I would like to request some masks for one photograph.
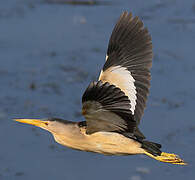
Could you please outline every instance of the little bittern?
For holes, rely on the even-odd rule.
[[[56,141],[63,145],[74,149],[99,153],[106,155],[124,155],[145,154],[157,160],[168,163],[184,165],[184,161],[174,154],[167,153],[160,151],[161,145],[159,144],[145,140],[145,136],[141,132],[138,127],[141,118],[143,114],[149,92],[150,82],[150,69],[152,65],[152,58],[153,58],[151,37],[146,27],[145,29],[142,22],[138,17],[132,17],[132,14],[127,12],[123,12],[115,26],[111,35],[107,51],[106,60],[97,82],[92,82],[85,91],[82,98],[82,113],[86,120],[81,122],[73,122],[55,118],[44,119],[40,120],[36,119],[15,119],[16,121],[29,124],[40,127],[52,133]]]

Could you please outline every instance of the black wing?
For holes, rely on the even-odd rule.
[[[96,82],[92,82],[88,87],[83,95],[82,100],[83,105],[82,112],[86,119],[87,129],[87,133],[89,134],[100,131],[115,132],[124,132],[128,131],[129,133],[133,133],[136,127],[136,123],[133,118],[132,112],[130,110],[130,101],[128,97],[121,90],[115,86],[108,83],[104,83],[104,84],[100,81]]]
[[[117,23],[114,28],[109,42],[105,64],[99,78],[103,82],[108,82],[118,87],[128,96],[131,103],[131,111],[135,118],[138,125],[143,114],[147,99],[149,91],[150,83],[150,69],[152,65],[152,56],[153,58],[151,37],[149,34],[147,29],[143,27],[142,21],[137,17],[133,18],[131,13],[124,12],[120,17]]]

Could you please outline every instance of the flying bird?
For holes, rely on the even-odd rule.
[[[161,151],[161,145],[154,142],[147,141],[143,133],[139,130],[138,126],[143,115],[147,99],[149,92],[151,75],[150,70],[152,63],[153,54],[151,37],[148,31],[144,26],[142,21],[137,17],[133,17],[131,13],[123,12],[117,22],[113,30],[109,41],[106,58],[106,61],[101,72],[98,80],[89,84],[82,97],[82,113],[86,121],[76,122],[69,121],[57,118],[37,119],[14,119],[16,121],[33,125],[44,129],[53,134],[55,141],[64,146],[83,151],[99,153],[106,155],[127,155],[144,154],[159,161],[174,164],[185,165],[186,163],[175,154],[166,153]]]

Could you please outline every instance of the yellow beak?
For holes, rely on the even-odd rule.
[[[48,125],[48,122],[46,121],[41,120],[37,119],[12,119],[15,121],[19,122],[33,125],[39,127],[43,127],[44,125]]]

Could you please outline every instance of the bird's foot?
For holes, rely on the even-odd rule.
[[[176,164],[183,165],[187,165],[187,163],[183,162],[185,161],[180,158],[179,157],[179,156],[174,154],[162,152],[161,155],[157,156],[155,156],[148,152],[145,152],[145,154],[159,161],[167,163]]]

